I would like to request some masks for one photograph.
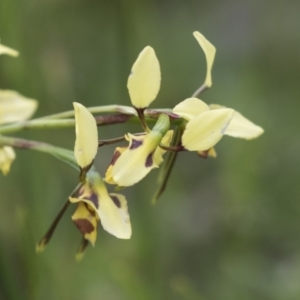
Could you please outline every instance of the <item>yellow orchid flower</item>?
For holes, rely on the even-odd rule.
[[[128,81],[127,86],[129,93],[132,105],[137,109],[143,109],[147,108],[150,104],[156,97],[159,91],[161,79],[160,66],[154,50],[151,46],[146,46],[142,51],[133,65]]]
[[[33,114],[37,108],[37,101],[32,99],[27,98],[23,96],[17,92],[9,90],[0,90],[0,124],[23,121],[30,118]],[[3,147],[0,147],[0,168],[3,174],[5,175],[9,172],[11,164],[15,158],[15,153],[12,147],[7,146]]]
[[[214,157],[216,156],[214,149],[210,149],[222,138],[223,135],[227,135],[247,139],[252,139],[257,137],[263,133],[263,129],[247,119],[238,112],[218,105],[208,105],[199,99],[195,98],[188,98],[174,107],[173,112],[188,121],[185,132],[182,137],[182,142],[184,147],[189,150],[202,152],[208,150],[208,155]]]
[[[97,225],[100,220],[103,229],[120,239],[129,239],[132,233],[130,219],[128,212],[126,198],[120,194],[109,194],[100,176],[97,172],[90,170],[87,174],[85,183],[79,192],[79,197],[69,197],[70,202],[79,204],[72,218],[75,224],[83,235],[85,239],[87,239],[94,245],[97,233]]]
[[[94,117],[84,106],[78,103],[73,103],[75,112],[75,126],[76,138],[74,150],[75,159],[82,170],[86,170],[82,179],[83,185],[79,192],[78,197],[69,197],[70,202],[79,204],[72,218],[74,222],[85,238],[94,245],[97,233],[97,225],[100,221],[105,230],[119,238],[129,239],[131,235],[131,228],[130,221],[127,209],[127,203],[125,197],[119,194],[109,194],[99,174],[93,170],[89,170],[92,165],[98,149],[98,138],[97,125]]]
[[[167,146],[170,144],[172,138],[173,130],[168,131],[170,122],[168,116],[164,114],[161,114],[155,126],[149,133],[136,136],[128,133],[125,137],[129,143],[128,147],[117,148],[115,152],[111,163],[107,170],[105,179],[107,183],[114,184],[123,187],[132,185],[143,179],[153,168],[157,168],[162,163],[163,159],[162,157],[165,151],[158,146],[161,143]]]

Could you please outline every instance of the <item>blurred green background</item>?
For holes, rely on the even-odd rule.
[[[148,44],[154,48],[161,64],[162,86],[158,97],[151,107],[172,107],[192,94],[203,81],[205,74],[205,58],[192,34],[196,30],[201,32],[218,48],[213,73],[213,88],[201,96],[201,100],[234,108],[265,129],[265,135],[251,142],[226,137],[217,145],[218,159],[201,160],[194,153],[182,153],[178,159],[167,190],[155,207],[149,203],[154,192],[157,170],[136,186],[125,190],[133,228],[133,238],[127,241],[115,239],[100,228],[96,248],[89,247],[82,263],[76,263],[74,256],[81,237],[70,218],[75,206],[68,210],[44,253],[36,256],[35,244],[44,233],[64,201],[77,182],[77,174],[67,166],[43,154],[20,150],[8,177],[0,176],[0,299],[102,299],[106,300],[138,299],[194,299],[205,300],[300,299],[300,189],[299,185],[300,147],[299,122],[300,100],[299,72],[300,68],[299,1],[264,0],[244,1],[115,0],[107,1],[85,0],[46,0],[42,1],[0,0],[0,35],[2,43],[20,51],[21,55],[16,59],[2,56],[0,60],[0,88],[17,90],[25,96],[37,99],[40,104],[36,117],[72,109],[72,102],[76,101],[88,106],[103,105],[116,103],[130,105],[126,84],[130,69],[139,52]],[[17,136],[50,142],[73,149],[75,135],[73,129],[21,132]],[[119,135],[130,130],[141,130],[138,126],[116,125],[98,128],[100,136],[106,138]],[[103,173],[111,158],[113,147],[106,147],[99,152],[96,163],[98,169]]]

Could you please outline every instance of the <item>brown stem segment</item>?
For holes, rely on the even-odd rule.
[[[59,222],[66,211],[70,204],[69,197],[66,202],[65,202],[52,223],[49,229],[48,229],[46,233],[41,240],[37,243],[36,248],[36,252],[39,253],[43,252],[46,245],[47,245],[51,238]],[[73,191],[70,196],[72,197],[73,196],[79,191],[82,186],[82,183],[80,183]]]

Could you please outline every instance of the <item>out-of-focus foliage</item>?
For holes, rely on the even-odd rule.
[[[37,116],[71,109],[74,101],[89,106],[117,103],[131,105],[126,86],[131,67],[138,53],[148,44],[154,48],[161,65],[162,84],[154,107],[172,107],[192,94],[206,76],[205,60],[192,34],[196,29],[201,32],[218,48],[213,71],[213,88],[200,97],[207,103],[215,103],[234,108],[265,129],[265,133],[261,138],[251,142],[224,138],[216,147],[218,159],[203,160],[190,153],[182,153],[179,157],[166,192],[155,207],[149,202],[155,186],[155,171],[134,189],[128,188],[125,192],[131,216],[133,234],[130,240],[119,240],[103,231],[99,232],[96,248],[90,248],[81,263],[75,263],[74,254],[81,237],[70,220],[73,210],[68,210],[44,253],[35,255],[35,243],[43,234],[77,181],[78,174],[47,155],[20,151],[8,177],[0,177],[0,299],[138,299],[220,299],[224,300],[243,299],[300,299],[300,225],[299,168],[300,160],[299,109],[299,79],[300,59],[299,18],[300,2],[275,0],[255,1],[169,1],[90,1],[53,0],[39,1],[1,0],[0,5],[0,42],[20,51],[19,59],[12,59],[2,56],[0,62],[0,89],[13,89],[40,102]],[[25,133],[26,137],[47,141],[73,149],[75,137],[74,130],[64,129]],[[113,147],[103,147],[97,157],[96,165],[103,174],[111,159]],[[111,128],[99,127],[99,133],[103,138],[131,131],[132,126],[117,125]]]

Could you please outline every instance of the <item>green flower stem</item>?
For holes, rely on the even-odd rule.
[[[58,147],[45,143],[42,142],[23,139],[3,136],[0,135],[0,146],[10,146],[15,148],[24,149],[30,149],[49,154],[64,162],[68,164],[77,170],[79,169],[73,153],[73,151]]]
[[[113,105],[109,105],[105,106],[90,107],[86,108],[93,114],[102,113],[120,113],[130,115],[137,115],[135,110],[134,108],[129,106]],[[74,116],[74,110],[64,112],[46,116],[37,119],[35,120],[48,119],[56,119],[69,118]]]
[[[36,129],[41,130],[48,129],[52,129],[69,128],[75,126],[75,119],[59,119],[43,118],[39,118],[21,122],[5,125],[0,126],[0,134],[5,134],[19,131],[23,130]],[[137,116],[130,114],[120,113],[118,114],[107,115],[101,116],[96,116],[95,118],[98,126],[124,123],[129,121],[136,122],[141,121]],[[152,110],[146,111],[145,115],[148,122],[155,122],[159,116],[162,112],[167,113],[170,117],[171,121],[175,124],[181,119],[176,115],[171,113],[169,109],[156,111]]]
[[[30,120],[11,124],[2,126],[0,128],[0,134],[5,134],[19,131],[23,130],[34,129],[46,129],[59,128],[74,127],[75,125],[75,121],[74,119],[54,120],[44,120],[37,119],[33,120]]]
[[[178,151],[173,151],[169,152],[167,157],[162,167],[161,168],[158,178],[158,187],[152,199],[152,204],[156,204],[157,200],[161,196],[165,189],[172,170],[177,157]],[[177,148],[181,147],[181,137],[183,133],[183,128],[182,126],[178,126],[175,130],[174,135],[174,145],[173,147]]]
[[[69,197],[68,198],[66,202],[65,202],[59,211],[57,215],[49,228],[46,233],[40,240],[37,244],[36,247],[36,252],[39,253],[43,252],[46,245],[47,245],[51,238],[59,222],[66,211],[70,204]],[[81,183],[77,185],[77,186],[72,192],[70,195],[70,197],[74,197],[80,189],[82,187],[82,183]]]

